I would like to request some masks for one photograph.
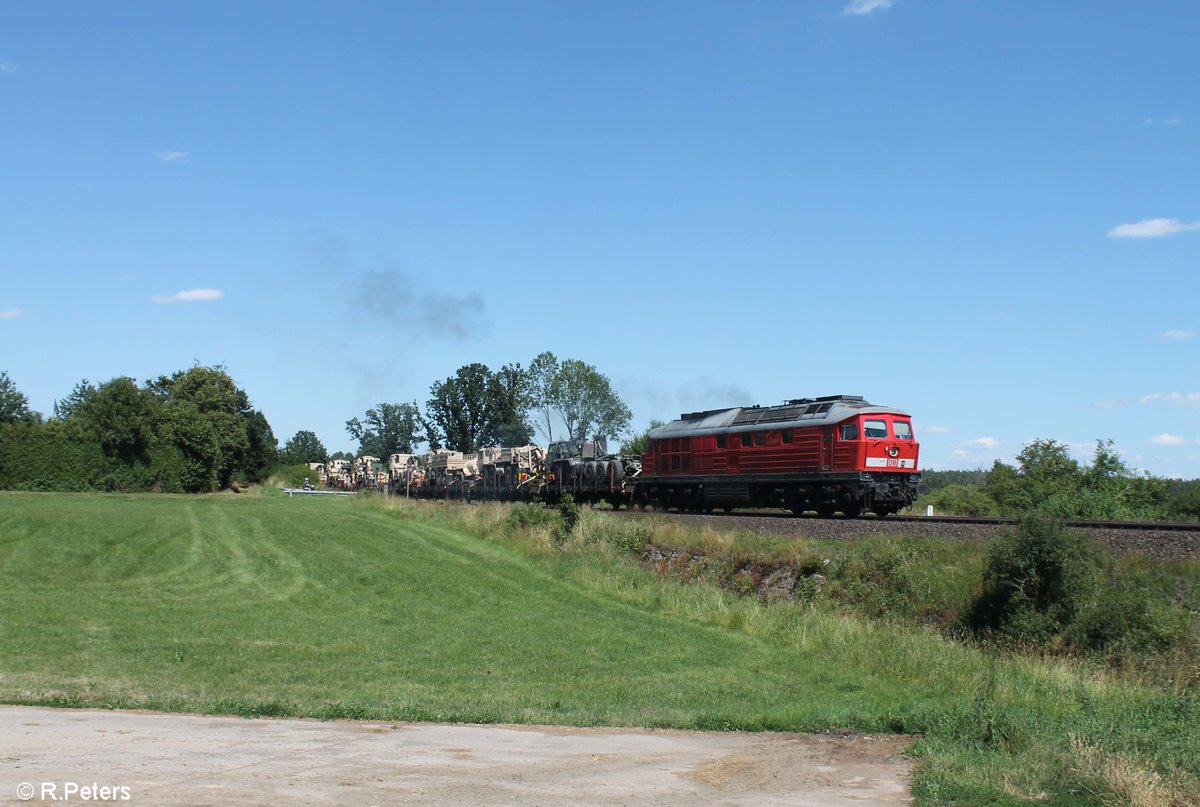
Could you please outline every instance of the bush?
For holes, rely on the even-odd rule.
[[[562,522],[561,518],[557,512],[538,505],[513,505],[508,511],[505,524],[510,533],[525,530],[535,530],[541,528],[548,528],[557,532],[561,528]]]
[[[563,493],[558,506],[558,512],[562,520],[562,527],[558,537],[560,541],[565,541],[573,531],[579,520],[580,516],[580,509],[570,494]]]
[[[283,486],[294,488],[301,488],[306,477],[315,488],[317,481],[316,473],[306,464],[292,464],[276,468],[271,479],[272,484],[277,480]]]
[[[1114,575],[1083,605],[1078,614],[1064,632],[1064,641],[1077,650],[1131,652],[1156,651],[1169,647],[1182,637],[1185,627],[1179,618],[1183,614],[1176,613],[1164,602],[1155,599],[1153,589],[1143,575],[1128,572],[1119,576]]]
[[[1058,521],[1044,515],[1038,515],[1027,519],[1014,531],[994,543],[989,550],[982,591],[966,611],[965,624],[976,634],[994,636],[1014,641],[1044,643],[1060,633],[1073,618],[1095,583],[1088,567],[1095,565],[1091,556],[1095,551],[1080,538],[1066,531]]]
[[[843,558],[834,571],[834,576],[839,584],[838,596],[871,616],[921,616],[937,607],[928,575],[930,567],[912,545],[900,540],[884,538],[860,542]]]
[[[1110,552],[1069,532],[1052,519],[1042,516],[1026,520],[1017,531],[992,545],[981,591],[966,613],[967,626],[978,635],[988,635],[1015,642],[1065,647],[1076,651],[1119,653],[1163,650],[1180,640],[1187,633],[1186,616],[1171,605],[1143,574],[1134,569],[1119,570]]]
[[[601,520],[595,520],[589,523],[590,530],[587,537],[589,541],[606,544],[613,547],[623,554],[641,556],[647,544],[652,543],[652,531],[646,525],[626,520],[605,518]]]
[[[936,508],[934,512],[968,516],[993,516],[999,513],[999,506],[982,488],[957,484],[953,484],[942,488],[931,494],[925,502]]]

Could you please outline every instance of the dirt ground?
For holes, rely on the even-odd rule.
[[[0,804],[75,803],[118,803],[162,806],[251,805],[647,805],[658,807],[705,805],[822,805],[899,805],[909,803],[911,760],[901,755],[910,737],[826,736],[536,727],[329,722],[53,709],[0,706]]]

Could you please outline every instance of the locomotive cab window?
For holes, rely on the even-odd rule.
[[[752,443],[752,436],[750,432],[745,432],[741,434],[741,445],[744,447],[750,447]]]
[[[857,424],[845,424],[840,427],[840,439],[846,441],[853,441],[859,439],[859,432]]]
[[[726,440],[725,435],[716,435],[716,448],[720,449],[724,449],[726,446]]]
[[[765,445],[766,441],[766,432],[754,432],[754,442],[756,446],[761,446]]]
[[[894,433],[896,438],[902,440],[913,440],[913,435],[910,423],[906,421],[896,420],[893,424]]]
[[[782,431],[782,444],[793,444],[793,431],[789,429]]]
[[[869,439],[886,439],[889,435],[886,421],[880,420],[864,420],[864,429],[865,437]]]

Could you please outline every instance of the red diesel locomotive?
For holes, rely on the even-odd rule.
[[[784,507],[798,513],[812,510],[825,517],[839,511],[851,517],[868,510],[885,517],[912,503],[919,483],[918,452],[910,415],[897,409],[869,404],[860,396],[839,395],[789,401],[779,406],[736,407],[681,415],[680,419],[650,431],[641,474],[635,481],[633,500],[637,505],[697,511],[751,507]]]

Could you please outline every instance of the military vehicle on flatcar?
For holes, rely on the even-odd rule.
[[[632,483],[641,471],[641,458],[608,454],[607,442],[603,437],[594,440],[553,442],[548,446],[546,461],[546,483],[541,496],[548,502],[558,502],[564,494],[569,494],[576,502],[594,504],[606,502],[616,509],[632,501]]]

